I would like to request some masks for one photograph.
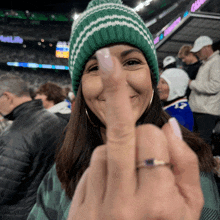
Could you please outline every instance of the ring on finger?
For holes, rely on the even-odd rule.
[[[138,162],[136,167],[138,168],[136,169],[144,168],[148,168],[160,166],[167,166],[171,168],[172,168],[172,164],[164,161],[163,160],[159,160],[152,158],[148,159],[147,159],[143,161],[140,161]]]

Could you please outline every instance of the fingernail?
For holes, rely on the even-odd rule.
[[[182,133],[179,125],[177,121],[174,117],[173,117],[169,119],[168,122],[171,126],[173,130],[174,134],[182,140],[183,140]]]
[[[97,58],[101,69],[105,72],[110,73],[113,68],[113,63],[111,57],[110,52],[108,48],[105,48],[98,50],[96,53]]]

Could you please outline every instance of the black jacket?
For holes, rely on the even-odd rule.
[[[200,62],[202,61],[198,61],[198,62],[188,65],[184,66],[184,69],[187,73],[190,79],[193,80],[195,79],[199,69],[202,63]],[[188,86],[186,93],[187,99],[189,99],[189,96],[191,92],[191,90]]]
[[[8,220],[11,219],[15,220],[26,219],[32,207],[35,203],[37,190],[40,183],[44,176],[54,163],[54,154],[60,137],[65,125],[61,123],[58,117],[54,114],[49,112],[43,108],[41,100],[35,100],[26,102],[15,108],[7,117],[13,120],[11,127],[1,134],[0,139],[0,219]]]

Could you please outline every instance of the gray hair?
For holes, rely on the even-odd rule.
[[[12,93],[19,97],[24,96],[30,96],[28,83],[24,81],[24,80],[17,76],[10,74],[5,74],[0,76],[0,94],[1,94],[7,91],[8,92]]]

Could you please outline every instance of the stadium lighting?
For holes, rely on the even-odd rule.
[[[141,10],[145,7],[149,5],[150,5],[150,3],[154,0],[146,0],[142,2],[141,2],[134,8],[132,9],[136,12],[137,12]],[[72,17],[74,21],[77,20],[80,15],[81,14],[74,13],[72,16]]]
[[[134,9],[135,11],[139,11],[144,8],[144,4],[142,3],[141,3],[136,7]]]
[[[77,21],[77,19],[79,16],[79,14],[75,13],[73,17],[75,21],[76,19]]]
[[[134,11],[138,12],[139,11],[150,4],[152,0],[145,0],[145,1],[138,4],[134,9]]]

